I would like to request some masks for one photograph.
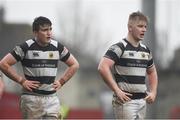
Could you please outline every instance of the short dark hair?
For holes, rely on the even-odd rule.
[[[39,31],[40,26],[46,25],[50,25],[51,26],[52,25],[51,21],[47,18],[42,16],[38,16],[40,17],[36,17],[33,22],[32,27],[33,33],[35,31]]]

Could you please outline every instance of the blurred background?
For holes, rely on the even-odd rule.
[[[26,40],[33,37],[32,34],[31,25],[35,17],[40,16],[46,16],[53,22],[53,37],[65,45],[78,60],[80,64],[80,68],[76,75],[60,90],[57,92],[62,105],[65,106],[67,113],[67,118],[93,118],[102,119],[113,118],[111,102],[112,98],[112,92],[103,81],[98,73],[97,69],[100,59],[111,45],[126,37],[127,33],[127,22],[129,14],[135,11],[141,11],[150,18],[150,21],[144,42],[151,50],[154,56],[154,60],[158,70],[159,82],[157,99],[152,105],[148,105],[147,114],[147,118],[159,119],[180,118],[180,73],[180,39],[178,36],[180,33],[180,0],[0,0],[0,59],[14,48],[15,45],[21,43]],[[0,101],[0,118],[21,118],[21,114],[19,110],[19,99],[21,92],[21,86],[4,76],[5,90],[2,98]],[[61,76],[66,67],[63,63],[59,62],[59,73],[57,77]],[[19,72],[17,73],[22,74],[22,69],[19,63],[13,67]]]

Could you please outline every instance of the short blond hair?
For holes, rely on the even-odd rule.
[[[138,11],[136,12],[134,12],[129,15],[128,24],[129,25],[133,23],[133,22],[138,20],[139,21],[145,21],[148,25],[148,17],[143,14],[142,12]]]

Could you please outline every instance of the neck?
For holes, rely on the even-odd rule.
[[[139,46],[140,42],[139,40],[135,40],[132,36],[128,35],[127,38],[126,38],[129,43],[131,43],[132,46],[137,47]]]
[[[39,40],[35,38],[35,40],[39,46],[40,46],[44,47],[48,45],[48,43],[43,43]]]

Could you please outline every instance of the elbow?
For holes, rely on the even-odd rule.
[[[78,62],[77,61],[74,65],[74,69],[77,71],[78,70],[80,66]]]
[[[0,61],[0,70],[3,71],[7,69],[8,69],[8,64],[3,61]]]
[[[0,79],[0,89],[4,90],[5,88],[4,82],[2,80],[4,79]]]
[[[98,68],[98,72],[101,73],[102,73],[103,69],[101,65],[99,65]]]
[[[97,71],[98,69],[98,71],[99,73],[101,69],[99,65]]]
[[[1,60],[0,63],[0,70],[2,70],[4,65],[3,66],[3,62]]]
[[[80,66],[78,62],[77,61],[76,68],[78,70]]]

